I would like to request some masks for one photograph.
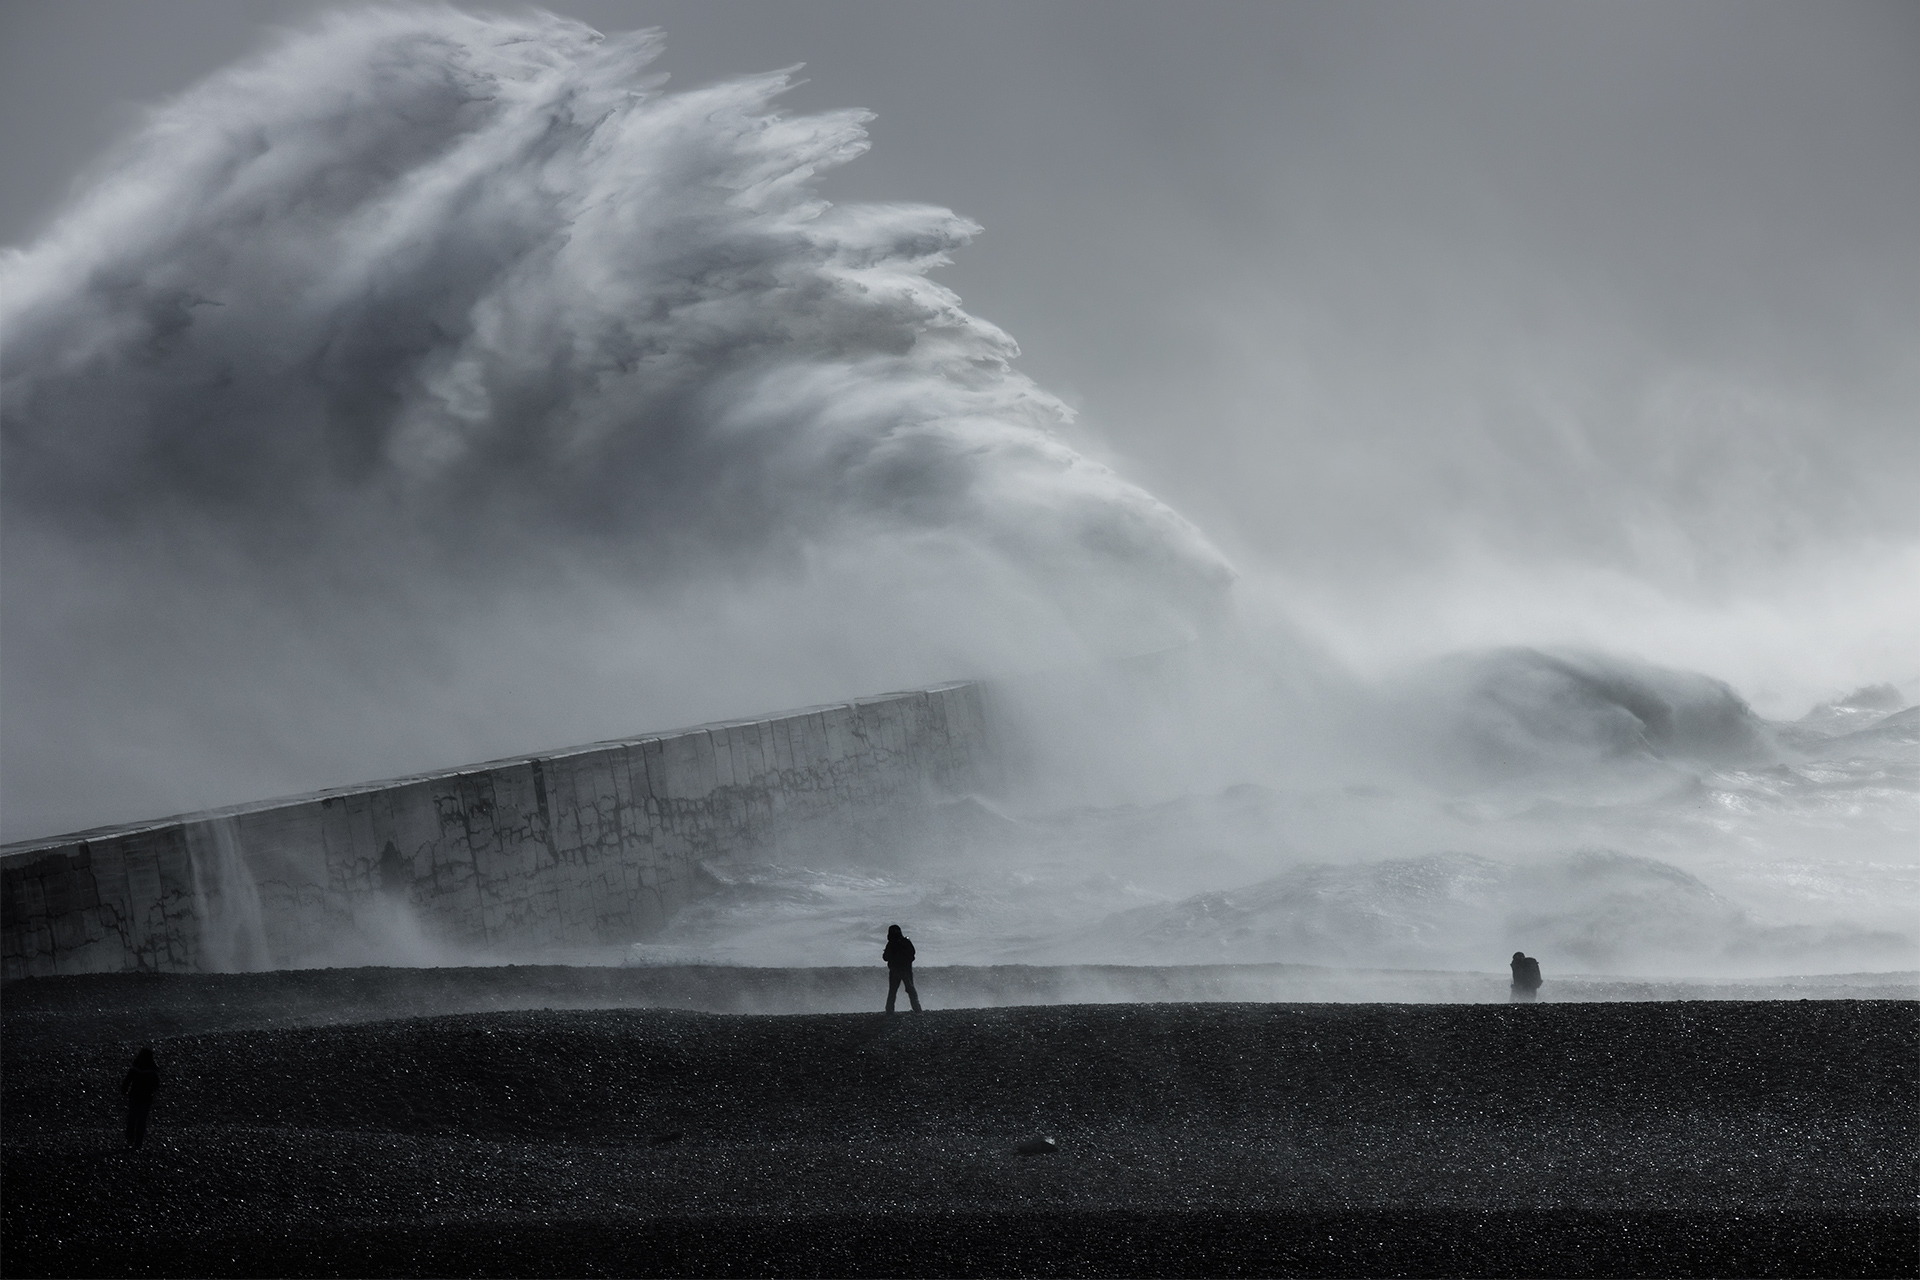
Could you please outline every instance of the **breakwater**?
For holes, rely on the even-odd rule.
[[[808,857],[911,839],[943,801],[999,787],[999,763],[983,685],[961,682],[752,719],[724,722],[279,800],[15,844],[0,849],[0,958],[6,978],[94,972],[252,970],[393,959],[396,947],[426,956],[532,956],[546,949],[616,945],[644,938],[699,892],[702,864],[741,857]]]

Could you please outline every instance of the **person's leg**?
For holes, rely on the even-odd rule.
[[[126,1134],[130,1147],[137,1149],[143,1144],[151,1103],[150,1101],[135,1100],[130,1103]]]
[[[921,1009],[913,979],[911,966],[903,970],[902,979],[909,998],[912,1011],[919,1012]]]
[[[890,1014],[895,1012],[895,1008],[897,993],[902,981],[902,975],[900,969],[889,967],[889,988],[885,1007],[885,1011]]]

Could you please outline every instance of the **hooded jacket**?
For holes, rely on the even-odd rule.
[[[915,950],[913,943],[903,934],[891,934],[883,952],[883,960],[891,967],[909,967],[914,962]]]

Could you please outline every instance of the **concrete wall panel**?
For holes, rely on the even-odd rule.
[[[7,846],[0,854],[0,960],[6,978],[62,973],[356,963],[358,942],[411,928],[426,946],[485,949],[617,944],[645,937],[700,892],[700,865],[708,861],[883,846],[894,828],[942,796],[995,789],[998,765],[979,686],[955,684],[754,720],[714,725],[294,799]]]

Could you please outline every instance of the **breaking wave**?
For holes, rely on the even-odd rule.
[[[1418,740],[1421,758],[1445,765],[1456,778],[1487,780],[1646,764],[1730,766],[1777,762],[1779,752],[1761,720],[1730,686],[1702,674],[1668,669],[1612,655],[1513,648],[1450,656],[1417,669],[1399,682],[1398,696],[1428,732]]]
[[[1066,409],[1009,367],[1015,344],[926,277],[979,229],[948,210],[913,205],[831,205],[817,193],[821,176],[866,150],[862,112],[785,117],[773,105],[790,81],[783,72],[675,94],[645,72],[662,47],[653,33],[606,38],[561,18],[489,19],[440,10],[340,17],[261,62],[225,73],[163,109],[102,182],[43,242],[6,263],[8,500],[41,510],[121,522],[179,516],[183,507],[291,538],[330,534],[348,519],[394,518],[458,555],[498,554],[503,535],[603,539],[635,572],[674,572],[699,550],[759,557],[786,541],[856,528],[954,533],[1035,574],[1080,577],[1089,564],[1109,563],[1197,606],[1228,579],[1222,559],[1171,509],[1055,440]]]
[[[1129,652],[1177,642],[1215,626],[1233,571],[1199,531],[1162,502],[1060,440],[1070,410],[1011,367],[1016,344],[928,277],[980,229],[946,208],[829,202],[821,179],[866,151],[865,112],[782,113],[788,71],[673,92],[651,68],[663,49],[657,32],[607,36],[555,16],[479,17],[441,8],[341,14],[161,106],[40,241],[0,263],[1,419],[11,612],[9,700],[36,746],[15,750],[16,777],[93,775],[137,794],[141,767],[105,770],[63,726],[86,720],[89,742],[136,737],[147,758],[207,755],[205,772],[248,778],[233,790],[136,798],[122,816],[313,786],[585,737],[952,676],[1012,655]],[[461,718],[417,690],[451,686],[459,703],[546,681],[512,732],[429,730]],[[184,685],[201,704],[229,701],[218,729],[157,706],[118,666]],[[327,699],[366,685],[399,728],[371,735],[331,726]],[[615,723],[556,709],[591,685],[620,689]],[[47,785],[9,797],[15,835]],[[669,636],[712,660],[660,657]],[[112,633],[105,655],[70,637]],[[277,752],[281,773],[246,775]],[[608,653],[655,648],[652,662]]]

